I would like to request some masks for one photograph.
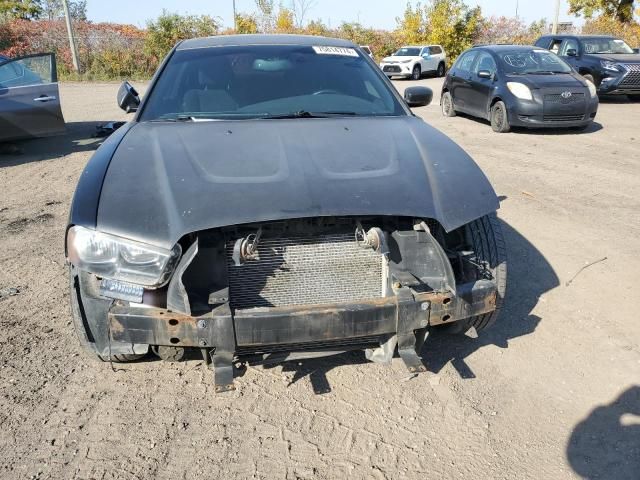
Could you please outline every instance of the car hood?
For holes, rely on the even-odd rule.
[[[382,62],[389,63],[397,63],[410,61],[414,61],[420,58],[419,56],[392,56],[388,57],[385,57],[382,61]]]
[[[126,134],[113,155],[104,180],[98,206],[96,226],[99,230],[169,248],[187,233],[218,227],[263,221],[322,216],[394,215],[435,218],[449,231],[499,208],[495,193],[487,179],[470,157],[446,136],[415,117],[220,121],[188,123],[145,122],[136,124]]]
[[[596,58],[602,60],[607,60],[612,62],[629,63],[640,63],[640,54],[585,54],[585,56]]]
[[[586,87],[586,81],[578,74],[573,72],[566,74],[540,75],[507,75],[507,81],[523,83],[532,89],[547,88],[567,88]]]

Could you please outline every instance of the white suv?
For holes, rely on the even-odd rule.
[[[418,80],[425,73],[435,73],[438,77],[442,77],[446,72],[446,55],[444,49],[439,45],[430,45],[428,46],[405,46],[401,48],[391,56],[384,58],[380,64],[380,67],[389,78],[393,76],[401,76]]]

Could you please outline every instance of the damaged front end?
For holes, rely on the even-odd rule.
[[[496,311],[499,290],[490,269],[469,245],[470,232],[465,226],[448,233],[435,220],[404,217],[318,217],[217,228],[188,235],[180,241],[181,256],[167,284],[150,287],[137,287],[72,267],[72,297],[90,348],[104,359],[117,354],[141,354],[151,346],[161,357],[179,359],[186,348],[199,349],[214,368],[216,392],[233,388],[233,363],[240,360],[269,361],[317,356],[364,348],[368,360],[389,364],[396,348],[411,373],[426,370],[419,354],[430,327],[459,321]]]

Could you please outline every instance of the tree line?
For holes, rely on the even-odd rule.
[[[485,17],[479,7],[467,5],[464,0],[427,0],[423,2],[408,2],[396,19],[396,27],[392,30],[373,29],[356,22],[344,22],[335,28],[312,16],[317,0],[289,0],[276,4],[274,0],[255,0],[255,10],[248,12],[240,12],[236,15],[234,28],[223,28],[221,19],[213,15],[185,15],[164,11],[158,18],[148,21],[145,28],[109,23],[95,23],[87,21],[86,0],[76,0],[69,3],[79,50],[82,73],[81,78],[92,79],[149,78],[168,51],[180,40],[194,37],[238,33],[296,33],[344,38],[360,45],[369,45],[378,60],[406,44],[441,44],[452,62],[463,50],[477,43],[506,43],[529,44],[551,27],[545,18],[528,24],[516,17]],[[0,53],[10,56],[53,50],[57,55],[60,78],[77,78],[71,67],[71,58],[67,41],[61,0],[0,0]],[[569,11],[586,19],[582,32],[612,34],[625,38],[632,46],[640,46],[640,27],[634,14],[636,5],[633,0],[569,0]]]

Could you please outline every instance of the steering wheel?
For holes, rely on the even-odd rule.
[[[312,95],[334,94],[338,94],[340,93],[336,90],[332,89],[323,89],[315,92]]]

